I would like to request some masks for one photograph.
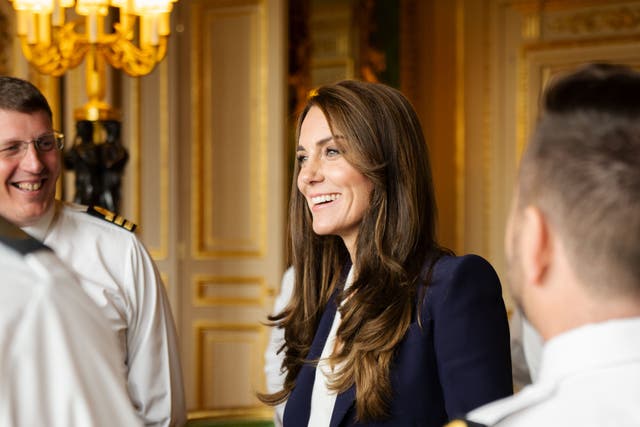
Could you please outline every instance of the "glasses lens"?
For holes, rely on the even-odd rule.
[[[21,142],[12,142],[5,145],[1,148],[0,149],[0,155],[4,158],[11,158],[16,156],[22,153],[23,151]]]
[[[44,135],[39,138],[35,140],[35,144],[38,150],[42,152],[46,152],[50,151],[55,147],[57,142],[55,135],[52,134],[48,135]]]

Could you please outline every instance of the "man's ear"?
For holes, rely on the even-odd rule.
[[[520,241],[522,253],[522,266],[526,281],[535,285],[543,285],[553,254],[553,246],[548,223],[545,215],[538,207],[529,205],[525,208],[522,217],[521,229],[522,237]]]

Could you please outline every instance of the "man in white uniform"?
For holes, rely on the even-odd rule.
[[[265,351],[265,364],[264,369],[266,380],[266,384],[268,393],[274,393],[282,390],[286,375],[282,370],[282,364],[284,357],[284,353],[279,351],[284,344],[284,330],[279,328],[271,327],[269,342]],[[289,267],[283,275],[279,294],[275,300],[272,314],[279,314],[286,307],[290,300],[293,292],[294,272],[293,267]],[[273,421],[275,427],[282,427],[285,403],[282,403],[274,408],[274,417]]]
[[[482,407],[469,413],[467,418],[473,422],[494,426],[640,426],[640,249],[640,74],[624,67],[596,63],[557,81],[545,94],[543,114],[522,160],[517,193],[507,231],[506,247],[512,293],[523,313],[545,341],[538,377],[534,383],[514,396]]]
[[[103,316],[92,307],[92,303],[70,271],[57,258],[51,250],[0,217],[0,269],[2,276],[0,283],[0,426],[22,427],[41,426],[63,427],[142,426],[141,421],[136,414],[128,396],[119,354],[113,350],[117,340]]]
[[[183,425],[186,417],[181,369],[175,327],[163,285],[151,257],[132,231],[134,226],[120,217],[100,209],[69,205],[55,201],[55,187],[61,168],[62,135],[52,130],[52,115],[47,101],[35,87],[26,81],[10,77],[0,77],[0,180],[4,183],[0,188],[0,214],[37,239],[54,249],[57,255],[77,274],[84,289],[105,315],[118,336],[121,362],[126,369],[128,391],[134,407],[147,426]]]

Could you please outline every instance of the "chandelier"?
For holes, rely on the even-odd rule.
[[[113,119],[116,113],[105,101],[106,63],[135,77],[149,74],[156,64],[164,58],[167,48],[167,40],[170,33],[170,15],[174,0],[11,0],[17,15],[17,31],[25,57],[40,73],[53,76],[61,76],[69,69],[76,67],[86,58],[86,86],[88,101],[83,107],[75,111],[76,120],[100,120]],[[117,9],[119,18],[110,31],[105,31],[106,23],[110,18],[110,8]],[[67,9],[74,7],[78,19],[67,21]]]

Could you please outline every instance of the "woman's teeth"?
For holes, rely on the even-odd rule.
[[[314,205],[328,202],[333,201],[339,198],[339,194],[327,194],[329,195],[324,195],[313,197],[312,196],[311,200]]]

